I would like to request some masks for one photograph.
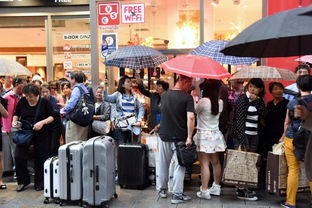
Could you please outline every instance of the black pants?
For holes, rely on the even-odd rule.
[[[58,149],[60,145],[60,139],[62,132],[62,126],[58,126],[60,127],[56,127],[50,130],[50,136],[51,140],[50,147],[50,157],[55,156],[59,155],[58,154]]]
[[[35,179],[34,184],[35,182],[35,187],[39,187],[43,186],[43,167],[45,160],[49,157],[50,151],[50,144],[51,140],[50,135],[46,132],[48,131],[43,131],[41,132],[37,132],[35,133],[33,138],[34,150],[34,161]],[[28,152],[30,145],[31,144],[27,145],[16,145],[15,160],[17,180],[18,185],[19,184],[26,184],[30,183],[30,178],[29,173],[27,167]]]

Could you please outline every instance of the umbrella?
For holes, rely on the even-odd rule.
[[[25,67],[19,63],[18,62],[6,59],[0,58],[0,75],[12,76],[17,75],[30,75],[33,73],[30,71]]]
[[[298,77],[292,72],[286,69],[282,69],[273,67],[263,66],[259,66],[257,67],[246,67],[234,73],[232,76],[229,80],[248,80],[252,78],[260,78],[266,81],[272,80],[295,81]]]
[[[295,61],[298,61],[307,63],[311,63],[312,65],[312,55],[305,55],[307,56],[303,56],[299,58],[295,59]]]
[[[312,15],[302,15],[301,13],[310,9],[312,12],[312,6],[305,8],[298,8],[277,13],[273,15],[264,18],[251,25],[240,33],[231,41],[227,45],[221,52],[227,55],[261,57],[283,57],[312,54],[312,27],[310,27],[312,20]]]
[[[220,52],[225,46],[229,41],[225,40],[212,40],[202,44],[198,47],[193,50],[190,54],[195,55],[203,56],[211,58],[216,61],[222,64],[238,65],[243,64],[251,64],[256,62],[260,59],[257,58],[247,57],[227,56]]]
[[[223,67],[217,62],[210,58],[206,57],[190,55],[187,55],[183,56],[178,56],[162,64],[162,65],[165,70],[173,72],[187,76],[195,78],[202,78],[221,79],[232,76],[226,71],[227,70]]]
[[[167,57],[158,51],[153,49],[153,48],[142,46],[129,46],[118,49],[107,57],[105,62],[106,66],[113,66],[126,68],[135,69],[152,68],[166,61],[167,61]]]

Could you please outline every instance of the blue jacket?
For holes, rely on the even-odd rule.
[[[78,86],[82,88],[85,93],[89,93],[88,89],[86,87],[83,83],[78,83],[74,85],[72,89],[71,95],[65,106],[61,109],[60,113],[63,114],[68,115],[75,107],[78,102],[81,95],[80,91],[78,87]]]

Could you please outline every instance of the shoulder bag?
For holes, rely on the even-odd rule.
[[[18,130],[13,136],[13,142],[18,145],[27,145],[31,143],[32,142],[33,134],[34,136],[34,131],[32,130],[33,126],[37,121],[37,119],[40,107],[41,107],[41,102],[42,98],[40,98],[39,101],[38,107],[37,107],[33,124],[25,120],[23,120],[21,121],[22,125],[22,129]]]

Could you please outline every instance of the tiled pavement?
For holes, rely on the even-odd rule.
[[[236,199],[234,193],[234,189],[229,187],[223,188],[223,195],[220,197],[214,197],[210,200],[201,200],[196,197],[196,192],[199,187],[187,186],[185,193],[192,197],[192,201],[183,204],[175,205],[170,205],[170,196],[166,199],[158,198],[157,193],[153,187],[150,187],[144,190],[136,190],[120,189],[118,185],[117,187],[118,198],[112,200],[109,204],[110,207],[123,208],[171,208],[175,207],[182,208],[198,208],[196,207],[208,208],[276,208],[280,207],[278,203],[284,198],[282,197],[271,195],[263,191],[259,192],[259,201],[245,201]],[[12,183],[8,183],[8,190],[0,190],[0,208],[52,208],[59,207],[59,205],[51,203],[47,205],[43,204],[44,198],[42,192],[35,192],[31,184],[28,189],[20,193],[15,192],[16,184],[11,182]],[[307,193],[303,194],[299,194],[297,208],[308,208],[309,201],[307,200],[309,195]],[[65,207],[71,208],[78,206],[66,205]]]

